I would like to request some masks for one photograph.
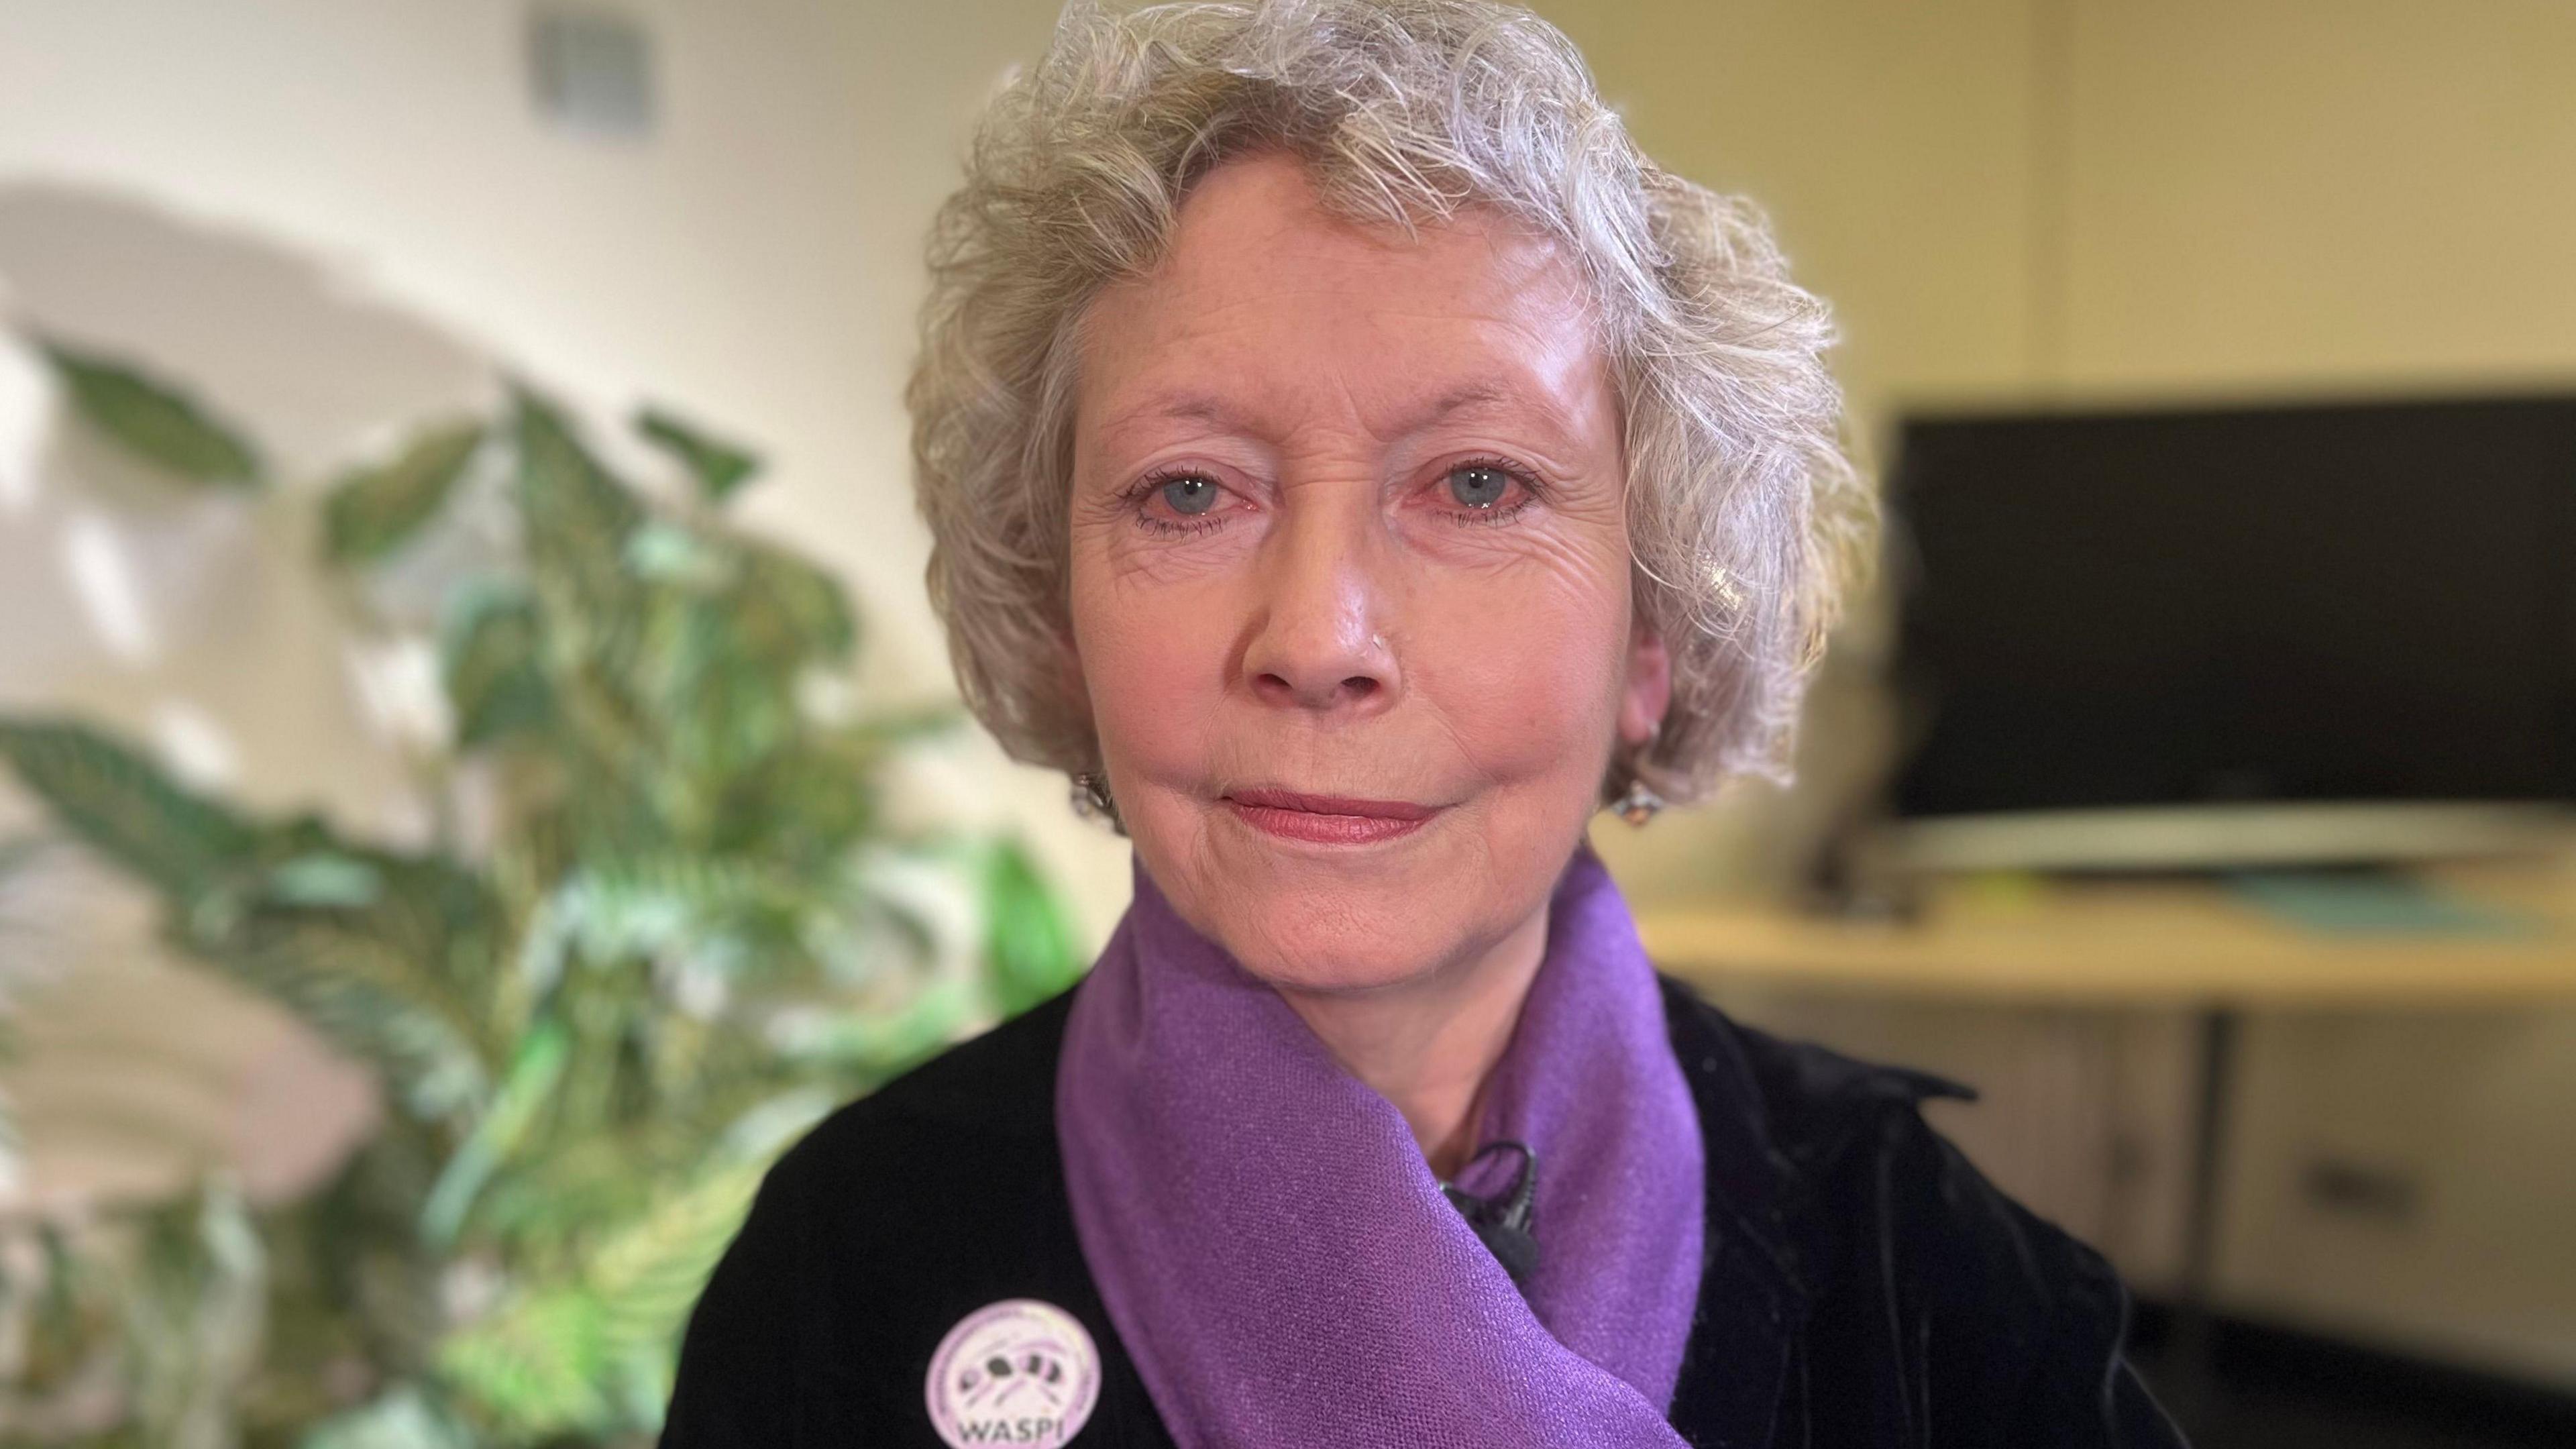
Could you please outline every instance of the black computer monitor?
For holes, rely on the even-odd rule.
[[[1901,615],[1897,683],[1908,746],[1893,786],[1894,813],[1912,819],[2226,806],[2550,803],[2576,799],[2576,398],[2523,398],[1917,419],[1905,425],[1890,491]]]

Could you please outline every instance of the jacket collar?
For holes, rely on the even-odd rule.
[[[1799,1349],[1811,1309],[1815,1265],[1802,1258],[1801,1231],[1815,1212],[1816,1175],[1892,1105],[1937,1096],[1973,1097],[1968,1089],[1926,1074],[1861,1063],[1820,1051],[1754,1053],[1746,1033],[1680,981],[1662,976],[1670,1039],[1697,1106],[1705,1145],[1707,1226],[1701,1291],[1670,1419],[1696,1445],[1738,1448],[1771,1444],[1794,1376],[1805,1372]]]
[[[1664,978],[1671,1041],[1698,1109],[1705,1146],[1707,1220],[1700,1294],[1669,1418],[1684,1437],[1701,1446],[1762,1446],[1770,1443],[1791,1370],[1792,1347],[1804,1329],[1810,1297],[1787,1226],[1799,1183],[1795,1167],[1774,1148],[1758,1083],[1730,1025],[1679,983]]]

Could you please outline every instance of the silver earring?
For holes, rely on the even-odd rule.
[[[1665,801],[1641,781],[1633,780],[1626,793],[1613,803],[1613,808],[1626,823],[1633,827],[1643,827],[1666,805]]]
[[[1085,770],[1072,775],[1071,805],[1075,813],[1082,818],[1104,818],[1114,823],[1117,819],[1114,801],[1109,793],[1104,777]]]

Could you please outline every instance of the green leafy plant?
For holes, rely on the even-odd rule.
[[[380,641],[433,632],[448,730],[412,760],[434,798],[479,790],[488,824],[470,843],[448,818],[430,849],[371,844],[314,817],[268,818],[186,787],[112,734],[69,718],[0,717],[0,756],[68,836],[158,897],[167,938],[182,956],[281,1004],[378,1077],[386,1107],[379,1130],[305,1201],[254,1208],[217,1180],[172,1201],[130,1205],[85,1243],[40,1224],[47,1272],[5,1288],[45,1344],[0,1391],[0,1443],[54,1442],[73,1432],[63,1397],[108,1381],[112,1407],[77,1426],[88,1442],[360,1448],[641,1443],[657,1429],[682,1319],[775,1154],[824,1111],[927,1056],[972,1021],[1013,1013],[1068,986],[1079,966],[1062,912],[1022,852],[1004,839],[894,830],[881,809],[879,781],[894,754],[941,720],[818,709],[818,682],[847,688],[860,630],[840,587],[811,563],[729,525],[723,512],[759,464],[657,409],[636,422],[683,484],[665,497],[616,477],[557,405],[522,387],[492,416],[440,420],[385,460],[346,472],[320,496],[322,561],[353,631]],[[258,452],[207,409],[135,368],[48,344],[74,407],[87,424],[187,488],[266,489]],[[383,583],[462,519],[509,541],[490,564],[445,581],[434,620],[405,620]]]

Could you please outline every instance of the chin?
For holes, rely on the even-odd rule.
[[[1457,955],[1464,940],[1479,933],[1471,922],[1448,920],[1402,897],[1409,893],[1357,890],[1345,884],[1333,889],[1269,891],[1259,898],[1221,904],[1214,913],[1214,938],[1250,973],[1278,989],[1311,992],[1362,991],[1399,984],[1429,974]]]
[[[1499,870],[1469,821],[1434,825],[1425,837],[1350,851],[1271,842],[1228,820],[1213,833],[1216,848],[1192,861],[1183,881],[1158,880],[1181,913],[1253,975],[1280,989],[1316,992],[1357,991],[1392,986],[1430,975],[1506,935],[1545,893],[1544,880],[1520,881],[1518,870]]]

